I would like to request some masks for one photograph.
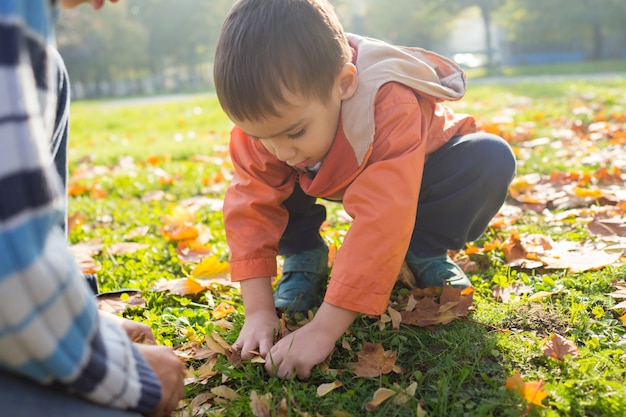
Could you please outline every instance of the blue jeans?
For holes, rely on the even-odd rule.
[[[0,370],[0,415],[14,417],[33,417],[37,416],[50,417],[141,417],[141,414],[113,409],[98,405],[54,388],[44,386],[21,377]]]
[[[428,157],[425,164],[418,204],[416,220],[408,250],[419,258],[435,257],[446,254],[448,249],[457,250],[462,248],[465,243],[477,239],[486,229],[490,221],[503,204],[516,170],[516,161],[510,146],[498,136],[482,132],[456,136]],[[316,198],[305,194],[296,183],[296,189],[284,204],[289,212],[289,222],[279,244],[280,254],[296,253],[313,249],[324,244],[318,232],[326,216],[325,208],[316,202]]]

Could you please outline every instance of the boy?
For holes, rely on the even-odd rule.
[[[216,91],[223,109],[235,125],[231,135],[230,152],[236,173],[225,198],[224,219],[229,247],[232,280],[240,281],[246,320],[235,345],[246,359],[254,349],[266,358],[266,370],[279,378],[309,377],[312,367],[324,360],[359,313],[383,314],[401,266],[405,258],[420,287],[436,285],[470,286],[469,278],[447,257],[447,249],[457,249],[481,235],[502,204],[515,171],[515,160],[509,146],[497,136],[475,132],[475,120],[467,115],[456,115],[440,102],[461,99],[465,90],[465,76],[456,64],[427,50],[394,47],[381,41],[345,34],[328,0],[240,0],[232,9],[223,26],[217,46],[214,68]],[[304,311],[315,306],[326,279],[327,248],[318,231],[326,215],[323,207],[315,204],[316,197],[339,201],[354,220],[337,255],[324,300],[312,321],[273,344],[278,322],[275,307]],[[270,277],[276,275],[276,255],[285,255],[282,277],[273,295]]]
[[[61,417],[81,416],[106,417],[168,416],[174,410],[185,392],[182,373],[185,367],[169,347],[134,344],[130,337],[136,330],[151,339],[144,326],[121,319],[98,314],[96,304],[69,251],[60,223],[64,197],[58,174],[52,163],[49,140],[53,136],[58,90],[54,59],[54,21],[57,0],[1,0],[0,5],[0,92],[0,136],[4,151],[0,155],[0,309],[0,401],[5,415]],[[69,7],[88,2],[96,9],[102,7],[104,0],[61,0],[59,4]]]

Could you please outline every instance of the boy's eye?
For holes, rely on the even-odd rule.
[[[305,132],[304,128],[303,130],[302,128],[301,130],[297,132],[292,134],[288,134],[287,137],[290,139],[296,139],[302,136]]]

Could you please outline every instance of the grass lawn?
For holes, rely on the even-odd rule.
[[[131,287],[143,293],[102,300],[103,307],[117,311],[124,306],[124,316],[151,324],[159,343],[173,346],[190,367],[186,398],[178,416],[244,415],[309,416],[626,416],[626,359],[624,310],[613,308],[620,300],[612,283],[626,279],[626,268],[616,261],[625,248],[624,203],[626,107],[626,78],[600,81],[568,81],[538,84],[472,85],[463,101],[452,104],[456,111],[476,114],[482,129],[502,135],[513,145],[519,161],[518,175],[505,210],[484,235],[455,256],[468,265],[475,290],[470,314],[444,325],[424,327],[402,324],[396,330],[390,317],[360,316],[338,343],[330,358],[306,381],[285,381],[268,377],[260,363],[233,363],[221,351],[235,340],[245,317],[238,290],[219,278],[228,254],[222,225],[221,200],[231,174],[226,148],[230,126],[212,95],[161,103],[132,105],[109,102],[79,102],[72,105],[70,203],[71,243],[83,253],[83,268],[97,271],[101,292]],[[349,368],[367,343],[373,343],[396,355],[397,370],[372,377],[359,377]],[[350,223],[338,205],[329,203],[329,218],[322,235],[338,249]],[[544,355],[546,344],[556,334],[564,337],[569,354],[559,359]],[[399,311],[407,304],[408,290],[397,287],[390,304]],[[393,391],[393,396],[374,407],[374,393],[381,388]],[[507,379],[519,372],[518,389],[506,389]],[[188,280],[188,276],[215,276],[217,283]],[[527,251],[525,259],[510,262],[515,248]],[[204,256],[212,262],[203,262],[204,273],[194,268]],[[324,384],[333,384],[334,390],[323,394]],[[561,244],[570,248],[568,253],[555,251]],[[602,257],[617,253],[609,262]]]

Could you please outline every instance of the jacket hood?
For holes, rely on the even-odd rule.
[[[342,116],[345,135],[355,151],[359,165],[363,161],[374,138],[374,102],[377,91],[384,84],[391,81],[399,82],[419,92],[433,97],[439,101],[454,101],[462,98],[466,90],[466,77],[462,69],[452,60],[422,48],[395,46],[382,41],[347,33],[348,40],[355,51],[356,57],[353,61],[357,67],[359,84],[368,88],[358,87],[354,95],[342,103]]]

